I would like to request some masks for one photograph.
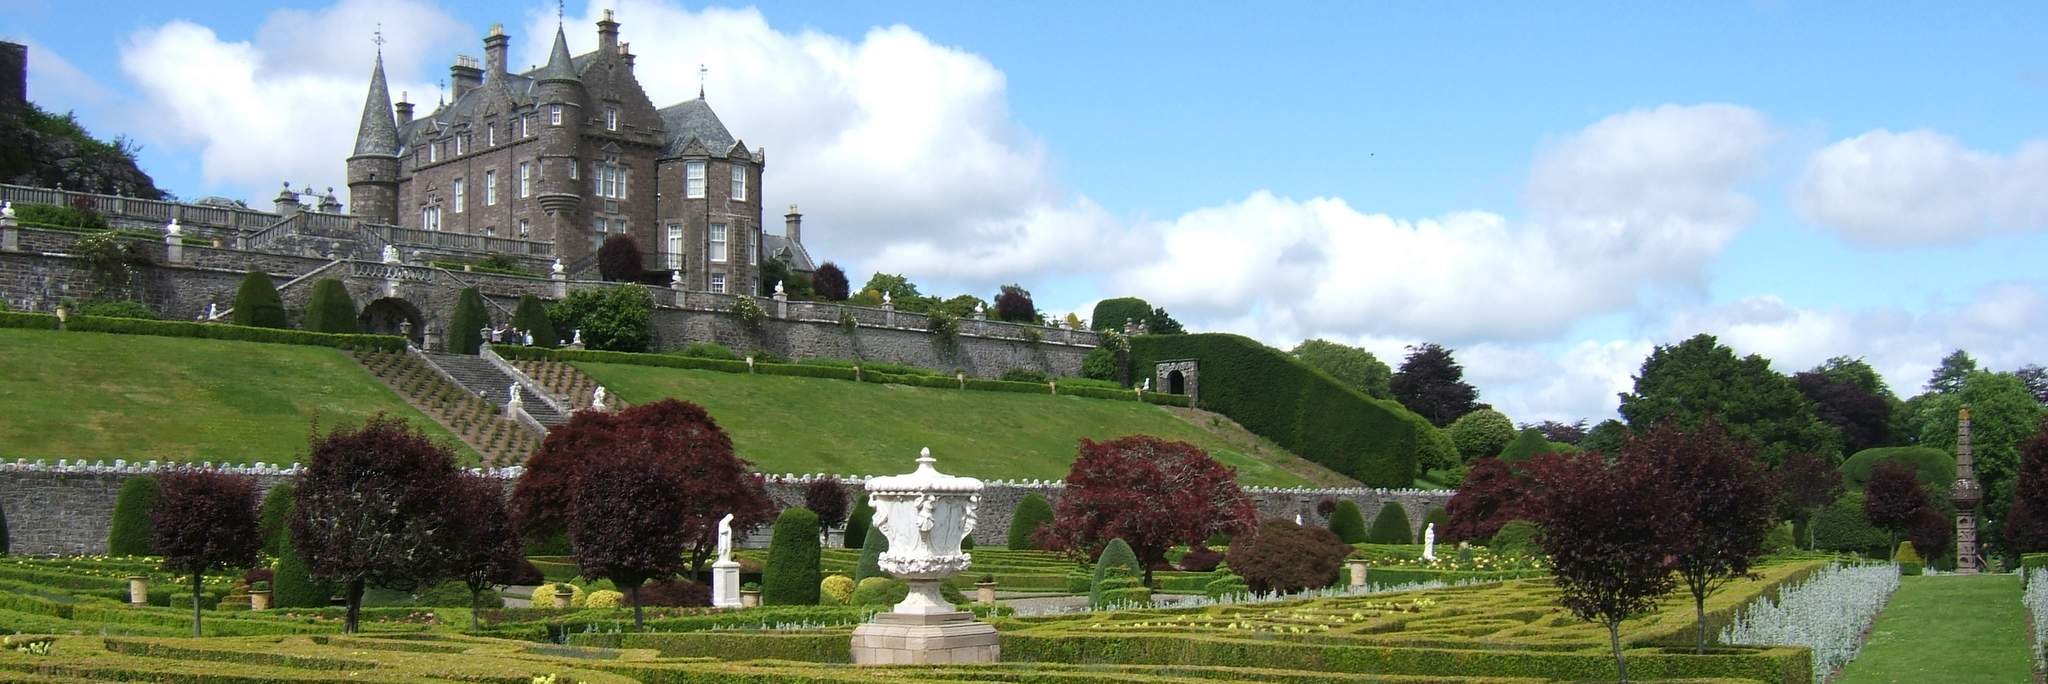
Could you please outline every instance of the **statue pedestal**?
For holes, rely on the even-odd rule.
[[[1000,656],[999,636],[995,626],[973,620],[973,613],[956,611],[947,613],[917,614],[889,613],[877,614],[872,621],[856,627],[852,640],[852,661],[858,665],[943,664],[997,663]]]
[[[711,599],[713,607],[738,609],[742,606],[739,577],[740,563],[728,560],[715,562],[712,567],[713,571],[712,594]]]

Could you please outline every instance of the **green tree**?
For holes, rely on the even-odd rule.
[[[1820,454],[1833,461],[1839,457],[1841,438],[1837,429],[1818,419],[1813,406],[1789,378],[1771,370],[1769,360],[1754,354],[1741,358],[1711,335],[1701,334],[1675,345],[1659,345],[1646,360],[1635,380],[1634,391],[1621,396],[1620,411],[1630,428],[1638,432],[1667,418],[1676,418],[1683,430],[1696,430],[1709,414],[1719,419],[1733,435],[1759,446],[1759,457],[1774,467],[1793,451]]]
[[[870,536],[873,511],[866,496],[857,494],[853,497],[854,501],[842,537],[844,548],[861,549],[865,548],[866,539]]]
[[[1614,455],[1619,453],[1625,444],[1630,434],[1629,427],[1618,420],[1607,419],[1594,426],[1577,445],[1586,452]]]
[[[1352,500],[1346,499],[1338,502],[1328,521],[1328,529],[1346,544],[1364,543],[1370,540],[1369,533],[1358,505]]]
[[[1184,326],[1170,315],[1165,308],[1155,307],[1146,319],[1147,331],[1152,334],[1182,334],[1186,332]]]
[[[1151,304],[1137,297],[1123,297],[1100,300],[1092,310],[1090,328],[1097,331],[1113,330],[1122,331],[1126,322],[1136,322],[1148,321],[1152,310]]]
[[[822,574],[820,569],[819,524],[817,514],[805,508],[792,507],[783,510],[774,524],[769,553],[764,568],[762,599],[763,605],[815,605],[819,602]]]
[[[1534,428],[1521,430],[1502,450],[1498,456],[1501,461],[1510,463],[1524,461],[1536,455],[1564,451],[1545,439],[1542,433]]]
[[[535,346],[550,348],[558,347],[561,339],[548,316],[545,306],[540,299],[530,294],[522,295],[515,310],[512,323],[513,327],[531,335]]]
[[[917,285],[909,281],[906,276],[899,274],[878,273],[872,275],[870,279],[862,289],[889,295],[891,300],[900,306],[908,300],[922,298]]]
[[[475,287],[469,287],[460,292],[450,320],[446,348],[453,353],[477,355],[484,340],[483,329],[491,324],[481,294]]]
[[[288,324],[283,304],[269,275],[259,270],[250,270],[239,285],[233,304],[232,322],[238,325],[274,328],[286,328]]]
[[[1388,366],[1367,350],[1321,339],[1309,339],[1299,344],[1289,352],[1296,358],[1369,396],[1380,399],[1392,399],[1389,383],[1392,372]]]
[[[865,534],[854,578],[857,583],[871,577],[887,578],[887,574],[879,568],[879,556],[888,549],[888,542],[886,536],[877,530],[870,530],[871,534]]]
[[[152,522],[152,516],[160,498],[160,487],[156,478],[148,475],[132,476],[124,481],[116,499],[108,536],[108,554],[116,556],[153,556],[155,531]]]
[[[1013,512],[1010,526],[1007,532],[1007,548],[1014,550],[1037,549],[1034,538],[1040,528],[1054,519],[1054,512],[1048,501],[1040,493],[1033,492],[1025,496],[1018,504]]]
[[[291,544],[288,530],[283,536],[282,552],[278,557],[272,580],[274,604],[280,608],[318,608],[327,606],[335,591],[333,584],[316,581],[312,578],[306,561]]]
[[[1397,502],[1389,502],[1377,513],[1367,534],[1367,542],[1379,544],[1408,544],[1413,538],[1413,529],[1404,508]]]
[[[1467,462],[1480,458],[1499,456],[1502,451],[1517,435],[1513,424],[1503,413],[1492,409],[1482,409],[1467,414],[1452,422],[1447,430],[1456,447],[1461,458]]]
[[[1925,388],[1929,393],[1940,394],[1953,394],[1961,390],[1968,376],[1978,371],[1978,363],[1966,352],[1959,348],[1943,358],[1938,366],[1933,372]]]
[[[1957,444],[1958,412],[1964,405],[1970,409],[1972,447],[1976,473],[1985,493],[1983,506],[1986,511],[2005,512],[2011,504],[2021,446],[2042,427],[2043,409],[2022,380],[2013,374],[1978,371],[1969,374],[1954,393],[1935,395],[1921,408],[1923,431],[1919,436],[1919,444],[1953,454]],[[2002,528],[1985,531],[1983,539],[1999,539]],[[2003,522],[1992,517],[1992,528]]]
[[[557,333],[568,336],[579,330],[587,348],[608,351],[641,352],[651,349],[655,340],[652,325],[653,299],[646,288],[630,284],[596,289],[576,290],[550,308],[549,316]]]
[[[352,334],[358,332],[358,310],[342,282],[333,278],[324,278],[315,283],[305,314],[303,329],[316,332]]]
[[[1874,368],[1862,359],[1843,356],[1837,356],[1828,359],[1814,368],[1812,372],[1818,373],[1833,381],[1850,384],[1866,392],[1893,400],[1898,398]]]
[[[1099,605],[1103,603],[1102,592],[1105,582],[1121,571],[1128,577],[1140,577],[1144,573],[1131,547],[1121,539],[1112,539],[1097,558],[1091,578],[1090,589],[1090,605]]]
[[[289,519],[295,496],[295,486],[289,481],[274,485],[262,499],[259,521],[259,535],[262,540],[262,551],[273,556],[283,556],[287,540]]]

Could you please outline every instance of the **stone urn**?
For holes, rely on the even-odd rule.
[[[975,583],[976,591],[976,602],[986,605],[994,605],[996,601],[996,589],[997,583],[992,581],[984,581]]]
[[[757,589],[746,589],[744,588],[740,590],[741,604],[741,608],[752,608],[759,607],[761,602],[761,591]]]
[[[552,595],[553,603],[553,607],[557,609],[570,609],[574,594],[573,590],[565,588],[558,588]]]
[[[889,612],[880,614],[854,631],[852,654],[855,664],[993,663],[999,660],[998,635],[993,625],[975,621],[972,613],[961,611],[943,598],[941,588],[946,580],[968,569],[972,557],[960,547],[963,539],[974,531],[982,483],[978,479],[946,475],[937,471],[929,449],[924,449],[912,473],[871,479],[865,485],[873,513],[871,533],[881,533],[889,540],[888,550],[877,559],[880,569],[908,583],[909,593]]]
[[[148,578],[141,575],[132,575],[128,577],[130,600],[131,605],[141,606],[148,605]]]
[[[1368,564],[1363,560],[1349,560],[1347,563],[1350,575],[1349,586],[1353,588],[1360,588],[1366,585],[1368,570]]]
[[[270,609],[272,592],[267,589],[253,589],[248,593],[251,611],[263,611]]]

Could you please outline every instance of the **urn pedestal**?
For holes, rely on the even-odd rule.
[[[890,612],[880,614],[854,630],[851,653],[855,665],[995,663],[1000,659],[999,635],[993,625],[976,621],[972,613],[961,611],[941,596],[942,583],[967,569],[972,557],[960,548],[961,540],[973,532],[982,483],[977,479],[940,474],[928,449],[922,452],[914,473],[872,479],[865,484],[874,513],[871,533],[885,534],[890,548],[877,561],[882,570],[909,583],[909,595]]]
[[[711,603],[715,608],[742,608],[740,573],[740,563],[728,560],[716,562],[712,565],[713,575]]]

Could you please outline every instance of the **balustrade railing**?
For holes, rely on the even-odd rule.
[[[90,199],[94,209],[106,216],[159,223],[166,223],[175,216],[182,224],[236,230],[259,230],[280,220],[277,214],[247,208],[189,204],[57,189],[5,184],[0,184],[0,200],[21,204],[45,204],[71,207],[78,198]]]

